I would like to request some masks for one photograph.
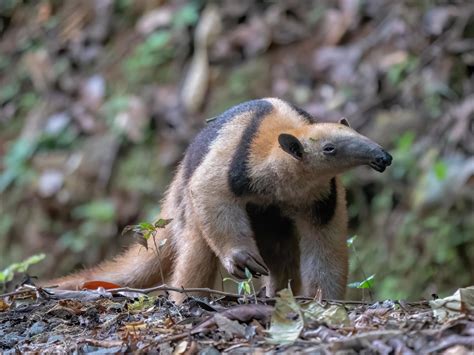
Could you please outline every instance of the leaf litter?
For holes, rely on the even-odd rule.
[[[276,298],[257,298],[258,303],[245,303],[254,300],[238,296],[221,298],[189,297],[180,305],[171,302],[166,295],[129,295],[100,287],[96,290],[70,291],[38,288],[25,284],[18,290],[0,298],[0,350],[5,351],[12,350],[20,352],[65,352],[69,351],[90,352],[95,351],[111,353],[126,352],[157,352],[181,354],[232,352],[243,353],[332,353],[340,351],[379,353],[423,353],[466,354],[474,348],[474,287],[460,289],[452,296],[432,301],[408,302],[388,300],[374,303],[313,300],[294,296],[289,288],[282,290]]]

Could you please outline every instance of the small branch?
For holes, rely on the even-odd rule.
[[[208,288],[180,288],[164,285],[163,285],[142,289],[132,288],[126,287],[106,290],[109,292],[135,292],[140,293],[147,294],[158,291],[168,291],[181,293],[200,292],[209,294],[213,294],[220,295],[237,299],[242,298],[242,296],[237,294],[212,289]]]
[[[126,292],[133,292],[147,294],[158,291],[166,291],[182,293],[188,294],[186,293],[198,292],[223,296],[238,300],[242,298],[242,295],[208,288],[180,288],[163,285],[142,289],[126,287],[104,290],[109,293]],[[371,302],[350,300],[342,300],[322,299],[322,301],[333,304],[354,305],[369,305],[375,302]],[[31,287],[31,288],[18,290],[0,295],[0,298],[3,298],[28,293],[38,292],[39,289]],[[415,302],[402,302],[406,305],[415,306],[428,305],[429,301],[419,301]],[[257,300],[263,303],[274,303],[277,299],[276,297],[268,298],[256,297]],[[311,297],[295,296],[295,299],[301,301],[314,301],[315,299]],[[80,293],[85,291],[68,291],[71,293]],[[95,292],[92,290],[86,290],[89,292]],[[43,289],[46,290],[50,289],[49,287]],[[65,292],[65,290],[56,290]]]

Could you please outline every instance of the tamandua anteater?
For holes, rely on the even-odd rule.
[[[393,158],[376,143],[354,131],[344,118],[338,123],[320,123],[304,111],[280,99],[268,98],[246,102],[233,107],[213,120],[200,132],[189,146],[163,201],[161,217],[173,220],[162,231],[158,238],[167,240],[160,251],[160,261],[153,246],[147,250],[136,243],[121,255],[94,268],[86,270],[49,282],[65,289],[79,289],[85,281],[100,280],[131,287],[147,287],[163,283],[178,287],[212,287],[220,262],[232,276],[245,279],[245,267],[256,276],[263,275],[268,297],[274,295],[277,290],[287,287],[289,279],[295,295],[314,296],[319,288],[325,298],[343,298],[347,281],[348,259],[346,242],[347,232],[347,215],[344,189],[338,175],[358,165],[367,165],[382,173]],[[184,295],[175,293],[172,297],[179,302]],[[161,279],[160,264],[165,278]]]

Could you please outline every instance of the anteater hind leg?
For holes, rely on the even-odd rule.
[[[217,258],[197,229],[196,228],[185,230],[179,237],[179,244],[177,248],[176,258],[174,268],[171,285],[175,287],[192,288],[212,288],[218,269],[218,260]],[[170,294],[174,301],[181,302],[186,298],[187,294],[174,292]],[[196,295],[196,293],[191,294]]]

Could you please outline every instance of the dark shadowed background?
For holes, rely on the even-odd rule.
[[[360,281],[375,273],[373,294],[378,298],[428,298],[433,293],[446,294],[474,282],[474,5],[472,1],[384,0],[301,1],[252,1],[68,0],[1,0],[0,13],[0,271],[32,254],[45,253],[47,258],[31,267],[28,274],[44,278],[59,275],[114,255],[131,240],[119,234],[127,224],[154,220],[159,210],[159,201],[187,144],[205,121],[235,104],[253,98],[276,96],[289,100],[325,122],[347,117],[353,127],[389,149],[395,162],[383,175],[362,167],[343,177],[348,190],[351,236],[358,235],[351,247],[351,282]],[[349,295],[355,299],[364,293],[354,289]]]

